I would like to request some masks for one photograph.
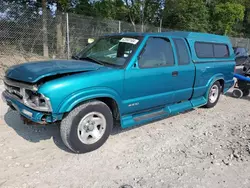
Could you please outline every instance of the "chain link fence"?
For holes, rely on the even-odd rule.
[[[14,5],[16,7],[4,7],[4,4],[0,9],[0,78],[3,71],[8,67],[14,64],[22,63],[26,61],[39,60],[50,58],[63,59],[67,58],[67,56],[76,53],[86,46],[88,38],[95,38],[104,34],[124,32],[142,32],[140,31],[149,32],[169,31],[167,29],[146,25],[143,26],[115,20],[106,20],[83,16],[84,15],[69,14],[49,11],[45,12],[28,8],[20,10]],[[242,38],[231,38],[233,45],[236,46],[245,47],[249,49],[250,45],[250,40]],[[69,36],[69,40],[67,40],[67,36]]]
[[[68,14],[68,25],[66,20],[67,14],[58,12],[52,15],[50,11],[47,12],[37,11],[27,9],[21,13],[14,13],[7,8],[6,8],[4,12],[0,12],[0,55],[10,55],[15,52],[24,55],[35,55],[52,58],[67,58],[67,45],[69,45],[70,54],[74,53],[82,49],[87,43],[87,38],[95,38],[108,33],[131,32],[135,31],[139,32],[143,31],[148,32],[158,32],[159,28],[152,26],[146,25],[142,27],[141,25],[133,25],[133,24],[115,20],[105,20],[73,14]],[[69,34],[69,44],[67,44],[67,37]]]

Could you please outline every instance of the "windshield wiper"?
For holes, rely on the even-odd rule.
[[[88,60],[101,65],[106,65],[114,67],[119,67],[119,65],[116,65],[111,63],[100,61],[88,56],[84,57],[74,56],[72,56],[72,59],[79,60]]]
[[[82,58],[78,57],[78,60],[88,60],[101,65],[103,65],[105,64],[100,61],[88,56],[84,57],[80,57]]]

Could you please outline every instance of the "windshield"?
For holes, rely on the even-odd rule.
[[[77,58],[82,60],[86,59],[90,60],[91,59],[101,63],[104,64],[116,66],[123,66],[131,55],[135,50],[140,41],[140,37],[132,37],[116,36],[113,36],[109,37],[101,38],[92,44],[77,55]]]

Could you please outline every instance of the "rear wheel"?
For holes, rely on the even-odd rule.
[[[211,87],[209,91],[208,100],[207,105],[206,103],[205,107],[210,108],[214,107],[217,103],[219,99],[221,92],[221,87],[219,82],[218,81],[214,83]]]
[[[62,120],[60,129],[61,137],[64,143],[68,148],[74,152],[79,153],[84,153],[92,151],[98,148],[104,144],[108,138],[111,132],[113,125],[113,118],[112,113],[109,107],[104,103],[100,101],[91,101],[79,106],[73,110]]]

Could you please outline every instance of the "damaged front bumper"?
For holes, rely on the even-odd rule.
[[[2,98],[4,102],[6,102],[8,106],[9,106],[13,109],[17,110],[20,114],[25,123],[30,124],[34,123],[43,124],[48,124],[56,122],[62,120],[63,114],[57,114],[42,112],[36,111],[26,106],[22,103],[16,99],[10,94],[6,91],[5,90],[2,94]]]

